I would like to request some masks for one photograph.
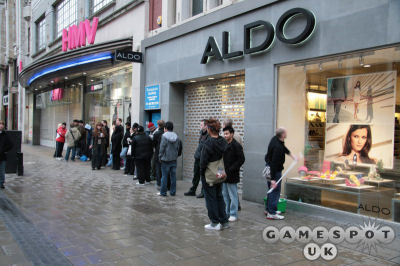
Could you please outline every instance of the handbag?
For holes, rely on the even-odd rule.
[[[211,186],[224,182],[226,179],[226,174],[224,178],[219,178],[218,179],[217,174],[225,173],[223,157],[221,159],[213,162],[209,162],[206,169],[205,173],[205,177],[207,184],[209,184]]]
[[[263,171],[262,172],[263,177],[268,181],[271,181],[271,170],[269,165],[267,163]]]

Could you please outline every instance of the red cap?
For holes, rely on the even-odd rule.
[[[149,121],[148,126],[149,130],[150,128],[154,127],[154,123],[150,122]]]

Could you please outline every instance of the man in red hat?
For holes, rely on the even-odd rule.
[[[150,176],[151,180],[155,180],[156,174],[156,164],[155,160],[156,160],[158,155],[156,156],[155,152],[151,161],[151,169]],[[149,122],[147,126],[148,129],[147,132],[151,139],[153,140],[153,136],[156,131],[157,128],[155,126],[153,122]]]

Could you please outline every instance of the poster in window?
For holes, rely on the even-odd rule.
[[[383,72],[349,76],[328,79],[327,118],[325,145],[325,159],[329,161],[335,161],[351,164],[375,164],[381,160],[385,168],[393,168],[394,141],[395,109],[396,73],[392,71]]]

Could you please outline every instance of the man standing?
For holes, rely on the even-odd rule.
[[[267,203],[266,209],[267,219],[276,220],[281,220],[285,217],[279,214],[281,213],[277,211],[277,207],[279,200],[281,189],[281,181],[278,185],[277,182],[281,177],[282,175],[283,166],[285,162],[285,154],[289,155],[293,160],[297,160],[297,158],[291,154],[289,150],[286,147],[284,141],[287,136],[287,131],[283,128],[278,128],[276,131],[276,135],[272,138],[269,144],[267,153],[265,156],[265,160],[266,164],[270,166],[271,180],[272,181],[268,181],[268,186],[270,190],[271,186],[275,190],[268,194]]]
[[[62,156],[63,149],[65,141],[65,136],[67,132],[66,128],[66,124],[64,121],[61,126],[57,129],[56,146],[56,159],[61,160],[63,159]]]
[[[156,165],[155,160],[158,158],[154,155],[156,154],[154,152],[153,155],[151,162],[151,169],[150,176],[151,180],[155,180],[156,178],[156,168],[155,170]],[[154,134],[156,132],[156,128],[154,124],[155,123],[149,122],[147,126],[148,129],[147,132],[146,132],[153,142]]]
[[[207,120],[203,119],[200,124],[200,134],[199,143],[195,152],[194,156],[195,160],[194,165],[194,176],[192,182],[192,186],[189,190],[189,191],[183,194],[186,196],[195,196],[198,185],[200,181],[200,158],[202,149],[204,145],[204,144],[208,138],[207,128],[206,121]],[[200,194],[196,197],[199,198],[204,198],[203,188],[202,187]]]
[[[81,137],[77,146],[78,146],[77,150],[77,154],[79,157],[85,154],[86,152],[86,144],[87,134],[86,129],[85,129],[83,120],[77,120],[78,129],[80,133]]]
[[[180,140],[175,132],[173,132],[173,122],[167,122],[165,126],[164,133],[161,139],[159,154],[159,159],[161,162],[162,178],[161,183],[161,187],[160,191],[157,195],[163,196],[167,196],[167,179],[170,174],[171,182],[170,195],[175,197],[176,191],[176,176],[177,158],[181,155],[182,151],[182,144]]]
[[[5,180],[6,159],[6,153],[12,149],[13,145],[13,144],[10,138],[5,130],[5,124],[4,122],[0,120],[0,189],[4,189],[6,187],[4,186]]]
[[[155,174],[157,185],[160,189],[161,185],[161,175],[162,177],[161,170],[161,163],[159,159],[159,152],[161,140],[162,136],[164,133],[165,122],[163,120],[159,120],[157,121],[158,129],[154,132],[153,136],[154,156],[156,158],[155,163]]]
[[[242,146],[234,139],[234,129],[228,126],[223,129],[224,136],[227,142],[228,142],[228,146],[223,155],[225,172],[227,176],[226,180],[223,184],[222,191],[226,207],[226,212],[229,217],[229,221],[232,222],[236,221],[238,218],[238,197],[237,184],[240,180],[240,169],[245,161],[245,159]]]
[[[126,139],[130,137],[130,132],[131,124],[129,123],[125,123],[126,128],[122,143],[122,150],[120,156],[124,161],[124,168],[123,166],[122,171],[126,166],[127,153],[129,145]]]
[[[137,176],[139,181],[135,184],[140,185],[150,184],[151,180],[150,181],[151,160],[153,153],[153,146],[151,138],[144,132],[144,126],[137,126],[136,134],[133,138],[132,145],[132,151],[135,162],[137,172]]]
[[[120,170],[120,155],[122,148],[122,141],[124,132],[123,132],[122,119],[118,118],[115,125],[115,130],[114,130],[111,138],[112,148],[112,152],[113,160],[112,158],[113,166],[112,170]]]
[[[102,121],[102,122],[104,130],[106,131],[107,135],[106,139],[105,140],[105,151],[103,160],[102,165],[105,166],[106,166],[108,162],[107,163],[107,158],[108,150],[110,143],[110,130],[108,126],[108,122],[105,120]]]

